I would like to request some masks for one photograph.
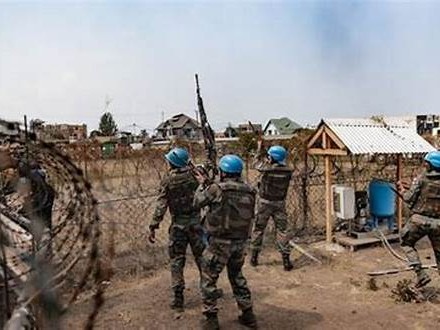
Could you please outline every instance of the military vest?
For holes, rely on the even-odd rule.
[[[248,239],[251,230],[254,217],[255,201],[256,192],[252,187],[242,182],[229,180],[218,184],[221,190],[221,201],[211,205],[206,217],[206,221],[207,229],[211,236],[218,238],[229,239]]]
[[[259,194],[261,198],[271,201],[281,201],[285,199],[287,194],[290,182],[292,175],[292,170],[285,166],[276,166],[268,168],[262,170],[262,175],[261,180],[259,186]]]
[[[198,183],[189,170],[183,170],[174,172],[170,176],[169,181],[167,186],[167,190],[168,204],[171,215],[191,215],[197,212],[193,207],[194,194],[198,186]]]
[[[426,216],[436,218],[440,218],[440,172],[432,175],[428,174],[424,176],[421,180],[420,185],[420,192],[418,198],[411,209],[415,213]]]

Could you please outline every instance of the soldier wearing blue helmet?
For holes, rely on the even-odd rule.
[[[149,240],[151,243],[155,243],[155,232],[164,218],[167,209],[169,209],[171,216],[171,223],[169,231],[169,254],[171,262],[171,267],[172,289],[174,294],[174,298],[171,304],[171,308],[179,312],[183,311],[184,303],[184,297],[183,293],[185,288],[184,275],[184,268],[186,261],[186,251],[189,244],[199,270],[201,266],[201,259],[204,248],[201,232],[200,215],[199,209],[193,207],[193,200],[195,191],[199,184],[192,174],[188,166],[189,156],[188,152],[182,148],[175,148],[168,152],[165,157],[170,167],[168,175],[161,181],[157,203],[151,223],[149,227],[150,231]]]
[[[398,188],[402,193],[412,212],[412,216],[402,230],[402,246],[408,258],[410,265],[414,270],[417,276],[416,288],[420,288],[428,284],[431,280],[427,273],[423,268],[415,246],[418,241],[425,236],[428,236],[434,250],[438,270],[440,270],[440,151],[434,151],[427,154],[424,159],[425,163],[425,171],[415,180],[411,186],[404,182],[398,182]]]
[[[211,330],[219,329],[217,301],[217,281],[221,272],[226,267],[233,294],[242,313],[239,317],[239,322],[247,327],[256,328],[257,322],[252,307],[251,294],[242,271],[249,237],[254,218],[255,198],[256,192],[252,187],[242,181],[241,176],[243,165],[241,158],[235,155],[225,155],[219,160],[220,182],[211,184],[205,187],[203,175],[197,178],[201,184],[195,195],[194,204],[197,208],[208,206],[205,223],[209,236],[209,244],[203,254],[202,273],[202,279],[201,283],[203,302],[203,313],[205,317],[202,321],[202,329]]]
[[[253,232],[251,265],[255,267],[258,265],[258,257],[263,244],[264,233],[270,218],[272,217],[274,221],[277,234],[277,248],[282,256],[284,270],[289,271],[294,268],[290,260],[290,245],[288,244],[287,233],[288,222],[285,202],[292,174],[292,170],[286,166],[287,151],[284,147],[276,145],[269,148],[267,154],[269,162],[257,164],[256,169],[260,172],[259,191],[259,198],[257,210],[257,217]]]

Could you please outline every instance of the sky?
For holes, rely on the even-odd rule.
[[[269,118],[286,116],[302,124],[317,124],[321,118],[364,117],[379,114],[395,116],[422,113],[439,113],[440,107],[440,1],[351,1],[197,1],[154,2],[110,1],[0,1],[0,118],[21,120],[25,114],[30,118],[40,118],[51,123],[86,123],[91,130],[97,127],[107,99],[111,101],[108,109],[114,116],[119,128],[124,129],[133,124],[150,132],[160,123],[163,112],[166,117],[183,112],[194,117],[196,108],[194,73],[199,72],[202,95],[209,120],[215,129],[250,120],[264,124]]]

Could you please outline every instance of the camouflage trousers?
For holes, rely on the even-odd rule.
[[[203,303],[203,314],[218,313],[217,302],[218,297],[217,290],[217,282],[220,274],[226,266],[229,281],[238,306],[242,311],[252,307],[251,293],[247,285],[247,282],[242,272],[242,268],[245,260],[247,245],[247,240],[225,240],[211,237],[208,248],[203,252],[202,275],[201,283]]]
[[[287,230],[288,224],[287,214],[285,206],[285,201],[275,202],[260,199],[258,203],[256,220],[253,231],[251,246],[253,251],[259,251],[262,249],[264,234],[269,220],[272,216],[275,225],[276,233],[276,242],[277,250],[281,253],[290,254],[291,248],[288,242]]]
[[[171,266],[171,272],[172,288],[174,292],[183,292],[185,288],[184,273],[184,269],[186,262],[186,253],[188,245],[190,246],[196,263],[200,272],[201,268],[202,253],[205,247],[203,243],[200,225],[193,225],[185,226],[173,224],[170,228],[169,233],[169,254]]]
[[[416,214],[411,217],[402,230],[402,241],[401,245],[409,261],[410,265],[416,268],[420,266],[421,262],[417,250],[415,246],[418,241],[424,237],[428,236],[435,254],[438,270],[440,270],[440,219],[432,218]]]

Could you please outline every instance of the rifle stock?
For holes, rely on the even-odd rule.
[[[212,182],[211,178],[210,178],[208,173],[204,168],[196,166],[192,161],[193,160],[189,160],[187,163],[187,165],[189,168],[194,177],[195,177],[198,175],[202,175],[205,179],[205,185],[206,185]],[[181,160],[183,159],[175,152],[173,152],[174,156]]]

